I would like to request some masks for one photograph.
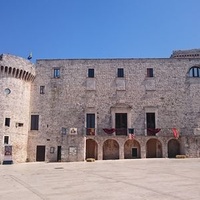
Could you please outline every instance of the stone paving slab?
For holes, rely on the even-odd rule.
[[[140,159],[138,160],[124,160],[88,162],[54,163],[28,163],[8,165],[0,165],[0,200],[9,200],[13,199],[22,200],[55,200],[108,200],[133,200],[200,200],[200,159]]]

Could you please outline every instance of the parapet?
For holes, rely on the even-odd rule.
[[[21,79],[27,81],[33,81],[35,76],[35,68],[34,64],[30,62],[30,61],[20,57],[8,54],[1,54],[0,57],[0,74],[1,74]]]
[[[177,50],[173,51],[172,56],[171,54],[170,58],[180,58],[178,59],[183,58],[200,58],[200,49],[192,49],[190,50]]]

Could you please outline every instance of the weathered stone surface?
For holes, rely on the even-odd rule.
[[[172,128],[176,128],[180,134],[178,141],[181,154],[185,154],[189,157],[199,157],[200,139],[199,126],[200,128],[200,78],[189,77],[189,68],[200,65],[200,59],[196,58],[181,59],[167,58],[153,59],[49,59],[37,60],[34,68],[26,61],[23,62],[23,70],[28,71],[33,77],[31,82],[26,80],[25,75],[21,78],[11,77],[9,71],[5,72],[5,68],[1,68],[0,78],[1,100],[1,114],[0,118],[1,124],[1,136],[0,141],[3,145],[3,135],[9,135],[13,148],[13,155],[14,161],[19,162],[25,161],[26,157],[31,161],[36,161],[37,150],[37,146],[45,146],[45,161],[85,161],[87,149],[86,140],[91,138],[90,145],[94,149],[90,149],[98,159],[106,158],[104,152],[111,152],[112,148],[106,140],[111,139],[113,144],[118,144],[118,149],[114,157],[118,157],[121,159],[130,157],[133,148],[137,148],[138,157],[145,158],[147,155],[147,145],[151,146],[155,143],[155,156],[168,157],[169,153],[169,141],[175,139],[173,135]],[[115,128],[116,123],[115,118],[115,113],[127,113],[127,120],[128,128],[134,128],[135,132],[135,139],[136,143],[127,143],[129,136],[119,136],[114,133],[108,136],[103,130],[105,128]],[[155,113],[155,121],[156,127],[161,129],[159,133],[155,136],[147,136],[147,132],[146,113]],[[95,113],[95,136],[90,136],[86,135],[86,113]],[[30,115],[39,115],[39,130],[30,130]],[[5,116],[11,117],[11,127],[7,128],[4,125]],[[87,73],[89,68],[94,68],[95,74],[95,78],[88,78]],[[124,78],[116,77],[118,68],[124,68]],[[147,68],[153,68],[154,73],[154,77],[147,77]],[[60,69],[60,78],[54,78],[54,69]],[[70,128],[77,128],[77,135],[69,135]],[[23,122],[25,126],[16,128],[13,122]],[[12,92],[9,96],[4,94],[5,88],[10,88]],[[11,66],[14,61],[7,60],[6,65]],[[40,86],[44,86],[44,94],[40,94]],[[4,63],[0,60],[2,67],[6,64],[4,59]],[[61,133],[64,127],[66,134]],[[24,59],[19,58],[19,62]],[[58,158],[60,153],[62,158]],[[156,139],[149,142],[150,139]]]

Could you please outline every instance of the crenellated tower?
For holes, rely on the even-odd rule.
[[[0,57],[0,102],[0,137],[1,151],[0,160],[2,161],[5,156],[5,146],[12,146],[12,158],[13,162],[25,162],[27,157],[27,148],[28,132],[30,124],[29,122],[30,116],[30,104],[31,88],[31,84],[35,77],[35,66],[30,61],[23,58],[8,54],[1,54]]]

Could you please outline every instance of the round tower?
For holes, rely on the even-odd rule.
[[[10,158],[14,162],[25,162],[27,157],[27,146],[29,126],[30,112],[30,102],[31,88],[31,84],[34,79],[35,75],[35,69],[34,65],[30,61],[20,57],[15,56],[8,54],[2,54],[0,57],[0,120],[0,139],[1,151],[0,160],[2,163],[5,159]]]

